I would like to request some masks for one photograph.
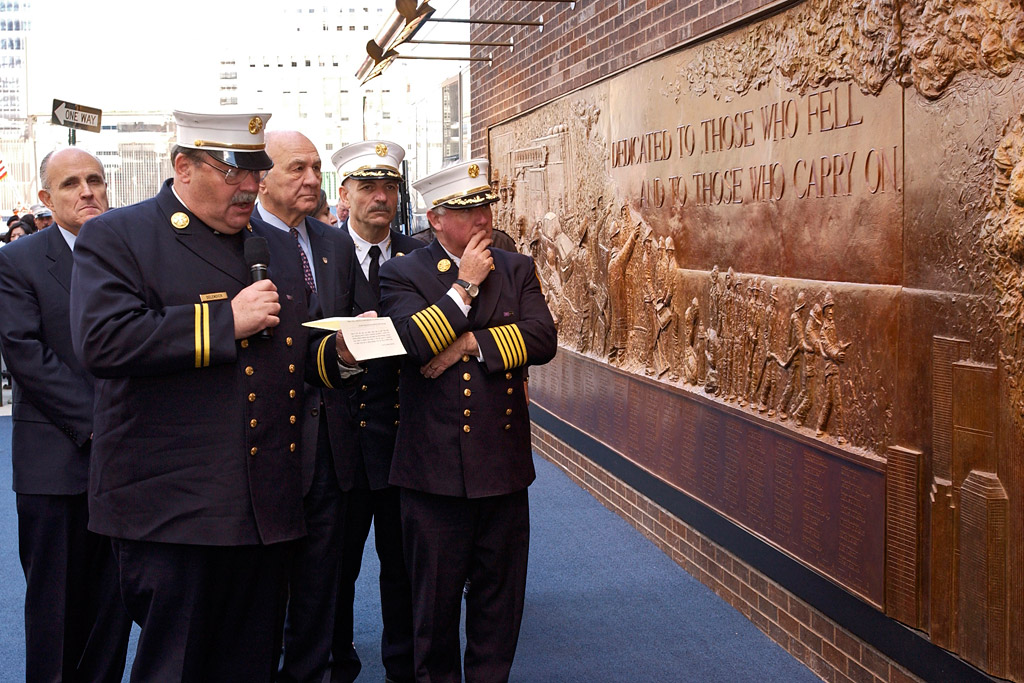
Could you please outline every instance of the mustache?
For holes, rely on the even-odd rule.
[[[254,203],[259,195],[255,192],[239,191],[232,196],[231,201],[232,204],[241,204]]]
[[[387,211],[390,209],[386,203],[375,204],[375,205],[371,206],[370,211]]]

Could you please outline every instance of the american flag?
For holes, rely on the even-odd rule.
[[[4,161],[0,158],[0,181],[7,177],[7,170]]]

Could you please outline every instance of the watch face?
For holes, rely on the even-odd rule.
[[[479,294],[479,289],[477,285],[472,284],[468,287],[467,292],[470,296],[470,297],[474,298]]]

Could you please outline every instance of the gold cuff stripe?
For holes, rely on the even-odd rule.
[[[517,325],[513,324],[490,329],[501,353],[506,370],[526,364],[527,358],[525,343]]]
[[[194,304],[194,327],[195,365],[196,369],[202,367],[201,328],[202,324],[202,320],[201,304]]]
[[[326,370],[325,351],[326,344],[335,336],[329,334],[323,338],[318,348],[317,355],[317,364],[319,376],[327,388],[333,388]]]
[[[516,367],[525,364],[525,349],[522,343],[521,338],[518,334],[518,329],[514,326],[506,326],[502,328],[502,333],[506,336],[507,342],[510,348],[512,361],[509,367]]]
[[[202,303],[203,335],[203,367],[208,367],[210,364],[210,326],[209,303]]]
[[[510,350],[508,349],[506,341],[502,333],[499,328],[492,328],[490,331],[495,341],[502,358],[504,368],[507,370],[511,367],[510,358]]]
[[[426,315],[426,309],[413,315],[412,317],[429,344],[433,353],[437,355],[444,347],[434,326],[432,321]]]
[[[439,307],[435,305],[426,310],[427,314],[433,318],[440,331],[440,336],[443,343],[443,349],[450,345],[456,340],[456,336],[446,317]]]
[[[437,355],[454,341],[454,333],[440,309],[435,305],[414,314],[412,318],[429,344],[433,353]]]
[[[194,322],[195,368],[208,367],[210,363],[210,341],[209,304],[205,303],[194,304]]]

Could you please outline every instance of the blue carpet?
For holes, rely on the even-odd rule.
[[[769,639],[740,614],[680,568],[621,518],[604,508],[551,464],[537,457],[538,480],[531,488],[531,550],[525,612],[519,645],[511,679],[517,683],[709,682],[813,682],[821,680]],[[15,501],[11,490],[10,417],[0,417],[0,683],[24,681],[23,577],[18,559]],[[357,587],[355,643],[364,665],[359,681],[378,682],[385,678],[380,660],[378,570],[371,534]]]

